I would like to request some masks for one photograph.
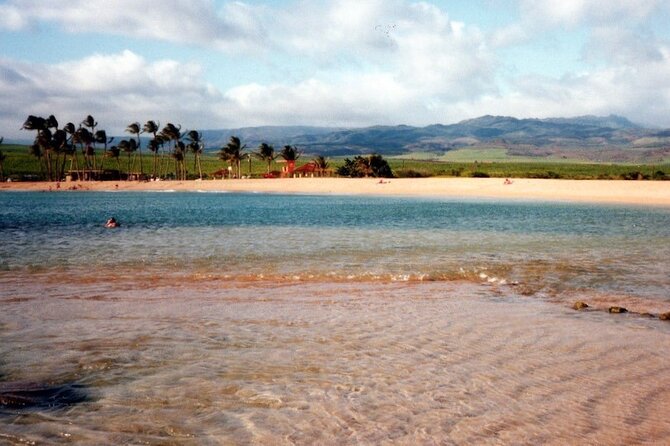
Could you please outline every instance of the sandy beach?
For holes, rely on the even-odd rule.
[[[504,184],[504,180],[499,178],[412,178],[381,180],[370,178],[359,179],[339,178],[293,178],[289,179],[258,179],[142,182],[103,182],[55,183],[40,182],[0,183],[0,190],[32,190],[71,191],[75,186],[77,191],[213,191],[339,195],[377,195],[464,198],[490,198],[499,199],[634,204],[657,206],[670,206],[670,182],[652,181],[584,180],[515,179],[511,184]]]

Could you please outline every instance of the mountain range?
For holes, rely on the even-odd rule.
[[[210,150],[217,149],[226,144],[231,136],[237,136],[251,149],[263,142],[271,144],[277,149],[287,145],[294,145],[307,153],[331,156],[376,153],[384,155],[397,155],[415,152],[442,153],[464,147],[495,147],[537,149],[577,148],[584,149],[660,148],[670,146],[670,130],[649,129],[634,123],[621,116],[613,115],[603,117],[585,116],[572,118],[518,119],[513,117],[488,115],[448,125],[438,124],[421,127],[403,125],[391,126],[375,126],[360,128],[339,128],[296,126],[285,127],[277,126],[255,127],[203,131],[203,137]]]

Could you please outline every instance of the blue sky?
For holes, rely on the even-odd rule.
[[[111,133],[121,132],[129,122],[150,120],[180,123],[185,128],[207,129],[267,125],[363,126],[381,124],[426,125],[436,123],[450,123],[487,114],[536,117],[620,114],[645,125],[670,128],[670,3],[665,0],[385,0],[277,0],[273,1],[173,0],[0,0],[0,136],[25,137],[18,129],[27,115],[55,115],[62,122],[79,122],[90,113]]]

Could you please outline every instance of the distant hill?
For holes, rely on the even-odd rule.
[[[487,115],[449,125],[437,124],[421,127],[403,125],[356,128],[315,127],[311,126],[266,126],[231,129],[214,129],[202,131],[207,151],[211,153],[217,151],[228,142],[231,136],[238,136],[252,151],[264,142],[274,145],[277,151],[287,144],[296,146],[308,155],[341,156],[375,153],[387,156],[420,154],[425,157],[438,159],[450,151],[467,148],[480,149],[503,149],[509,156],[567,158],[627,162],[670,159],[670,129],[662,130],[645,128],[618,115],[600,116],[585,116],[569,118],[523,119],[506,116]],[[122,139],[129,139],[129,134],[115,137],[115,144]],[[143,134],[141,146],[146,147],[148,138]],[[31,140],[20,141],[30,145]],[[14,141],[5,140],[6,144]]]
[[[612,115],[604,117],[586,116],[571,118],[519,119],[511,117],[488,115],[449,125],[437,124],[424,127],[416,127],[404,125],[340,129],[317,127],[259,127],[223,130],[209,130],[202,133],[209,148],[218,148],[225,144],[231,135],[239,136],[249,147],[255,147],[262,142],[267,142],[279,148],[286,144],[295,145],[308,153],[317,153],[330,156],[351,155],[374,152],[384,155],[396,155],[414,152],[425,152],[442,153],[458,148],[483,146],[539,148],[566,148],[597,149],[636,147],[657,147],[670,146],[670,132],[647,129],[620,116]]]
[[[254,148],[264,142],[272,144],[279,148],[287,144],[291,144],[298,138],[319,138],[329,134],[343,130],[342,128],[326,127],[296,126],[261,126],[232,129],[208,130],[202,130],[203,139],[209,149],[217,149],[227,144],[231,136],[239,137],[243,143],[249,147]]]

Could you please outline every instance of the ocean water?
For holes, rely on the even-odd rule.
[[[670,208],[470,200],[209,193],[0,192],[0,444],[445,444],[662,444],[670,442],[670,324],[652,316],[670,311]],[[119,229],[105,229],[102,225],[112,215],[123,224]],[[569,308],[576,299],[590,303],[588,312]],[[627,314],[608,314],[608,306],[628,307]]]

